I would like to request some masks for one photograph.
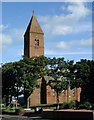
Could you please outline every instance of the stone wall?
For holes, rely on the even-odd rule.
[[[81,88],[73,88],[75,89],[70,90],[72,89],[68,90],[70,89],[66,90],[64,90],[60,93],[59,100],[60,103],[67,102],[71,100],[75,100],[80,101],[80,96]],[[32,94],[30,96],[30,106],[37,105],[41,104],[41,82],[39,82],[40,86],[40,88],[34,90]],[[49,104],[53,104],[57,103],[56,93],[54,89],[50,89],[52,88],[48,85],[47,87],[46,85],[46,103]]]

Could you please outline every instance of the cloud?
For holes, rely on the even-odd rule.
[[[84,40],[85,39],[80,40],[80,45],[82,46],[91,47],[92,45],[92,39],[91,38]]]
[[[72,53],[72,49],[78,50],[77,49],[77,48],[85,50],[83,48],[83,47],[86,48],[84,47],[88,48],[86,47],[91,48],[92,46],[92,38],[87,38],[89,39],[79,39],[81,40],[77,39],[79,40],[74,39],[76,40],[67,41],[63,40],[56,43],[57,44],[53,46],[53,49],[56,49],[58,51],[60,49],[66,51],[64,50],[69,50],[67,52],[71,51]]]
[[[12,43],[12,39],[11,36],[5,34],[1,34],[0,32],[0,57],[2,54],[2,49],[5,48]]]
[[[19,44],[23,39],[23,37],[24,29],[14,28],[9,27],[8,25],[1,24],[0,27],[0,50],[3,50],[1,49],[6,50],[9,46],[10,45],[14,46],[15,44]]]
[[[85,3],[81,2],[75,2],[77,3],[73,3],[68,6],[67,9],[71,14],[71,16],[76,17],[77,20],[78,18],[78,20],[83,17],[84,17],[89,14],[90,10],[86,7],[85,8]]]
[[[23,37],[24,29],[17,27],[19,28],[15,28],[11,26],[13,25],[10,26],[6,25],[1,24],[3,25],[0,25],[0,57],[2,60],[2,62],[8,62],[20,59],[21,58],[23,53],[22,53]],[[14,54],[17,56],[13,56],[13,52]],[[2,58],[3,56],[3,60]]]
[[[76,51],[68,52],[62,52],[64,53],[53,50],[47,50],[49,49],[45,50],[45,55],[50,55],[54,56],[59,55],[57,56],[61,55],[59,56],[68,55],[86,55],[91,54],[92,56],[92,52],[89,52],[85,51],[87,52],[83,51],[79,51],[81,52]]]
[[[52,33],[53,35],[57,35],[55,34],[60,35],[65,35],[70,33],[74,30],[69,26],[62,26],[64,27],[57,25],[59,26],[56,26]]]
[[[11,36],[12,35],[15,40],[16,38],[16,41],[20,41],[24,39],[23,38],[25,32],[24,31],[26,30],[19,28],[21,29],[17,28],[11,28],[10,31]]]
[[[3,30],[8,29],[8,25],[0,24],[0,51],[1,49],[2,48],[12,43],[12,39],[11,35],[10,35],[3,33],[2,34]]]
[[[12,37],[10,35],[2,34],[0,32],[0,47],[3,45],[4,46],[8,45],[12,43]]]
[[[55,52],[51,50],[47,50],[49,49],[45,50],[45,55],[51,55],[55,54]]]
[[[53,15],[43,16],[39,16],[39,20],[43,25],[43,27],[42,27],[44,31],[47,35],[45,36],[61,35],[65,35],[83,32],[91,31],[91,26],[92,26],[90,22],[91,21],[85,21],[85,19],[88,15],[92,15],[90,9],[85,6],[85,3],[80,2],[77,2],[73,3],[68,3],[68,6],[64,7],[66,6],[62,6],[61,8],[62,10],[62,14],[58,15]],[[67,14],[63,14],[65,10],[66,12],[67,10]],[[81,21],[82,20],[84,21]]]
[[[69,42],[61,41],[56,45],[56,48],[63,49],[69,49],[70,47],[71,46],[67,43]]]
[[[9,27],[7,26],[9,25],[6,25],[0,24],[0,32],[1,32]]]
[[[7,27],[2,24],[0,24],[0,29],[6,28]]]

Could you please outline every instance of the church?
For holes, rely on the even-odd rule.
[[[41,56],[43,55],[44,57],[44,34],[35,15],[33,11],[33,14],[27,28],[25,33],[24,36],[24,55],[28,57],[29,58],[34,57]],[[41,79],[37,80],[40,86],[40,88],[36,88],[33,92],[29,97],[29,102],[30,106],[32,106],[42,104],[52,104],[57,103],[56,94],[56,92],[50,87],[52,86],[47,85],[46,87],[46,77],[44,83]],[[81,88],[75,88],[73,89],[63,90],[59,97],[59,99],[60,103],[67,102],[71,100],[75,100],[80,101],[80,96]]]

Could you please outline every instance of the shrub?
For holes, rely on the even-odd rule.
[[[65,102],[64,103],[60,105],[60,109],[78,109],[79,102],[75,100],[71,100],[73,101]]]
[[[4,109],[2,112],[9,114],[11,113],[15,113],[15,110],[13,109],[6,108],[8,109]]]
[[[78,101],[74,100],[73,100],[69,102],[69,108],[72,109],[77,109],[78,107]]]
[[[20,106],[19,106],[15,109],[20,110],[24,109]]]
[[[90,109],[94,110],[94,104],[92,104],[92,108]]]
[[[60,109],[69,109],[69,103],[68,102],[64,102],[61,106],[60,104]]]
[[[91,109],[92,108],[92,104],[88,102],[86,102],[84,103],[79,105],[79,108],[82,109]]]
[[[5,104],[0,104],[0,106],[1,110],[5,109]]]

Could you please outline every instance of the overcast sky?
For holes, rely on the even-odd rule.
[[[44,40],[45,46],[44,44],[45,50],[45,56],[50,57],[63,57],[67,60],[73,60],[77,61],[81,59],[92,59],[92,3],[90,2],[39,2],[12,2],[14,3],[8,2],[3,2],[2,5],[2,24],[0,24],[0,49],[2,49],[2,61],[3,63],[7,62],[16,61],[21,59],[24,51],[24,40],[23,36],[29,22],[32,16],[32,11],[34,10],[37,18],[44,33]],[[82,0],[85,1],[87,0]],[[2,29],[2,34],[1,32]]]

